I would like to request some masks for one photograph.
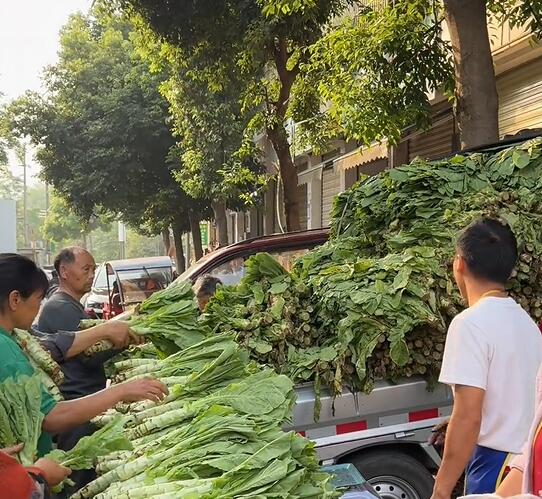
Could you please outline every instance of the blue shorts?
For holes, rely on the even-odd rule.
[[[502,481],[505,475],[505,470],[512,454],[491,449],[480,446],[476,446],[475,450],[466,470],[465,483],[465,495],[478,494],[485,494],[494,493]]]

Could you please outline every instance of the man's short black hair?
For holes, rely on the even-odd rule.
[[[46,274],[30,259],[21,255],[10,253],[0,253],[0,309],[3,309],[10,294],[14,291],[18,291],[23,298],[28,298],[33,294],[38,291],[45,295],[49,287],[49,283]]]
[[[61,265],[66,264],[72,264],[75,260],[75,253],[76,247],[68,247],[61,250],[59,254],[55,257],[54,262],[54,268],[60,276],[60,269]]]
[[[194,293],[198,299],[205,298],[211,298],[215,294],[217,287],[222,285],[221,280],[211,275],[207,274],[198,278],[195,283],[193,289],[194,289]]]
[[[500,284],[507,284],[518,258],[517,242],[514,234],[507,224],[495,219],[483,218],[469,225],[460,235],[457,244],[458,253],[464,259],[469,270],[475,277]]]

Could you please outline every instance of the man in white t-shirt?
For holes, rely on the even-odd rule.
[[[458,241],[453,266],[455,281],[469,307],[453,319],[448,332],[440,381],[451,386],[454,392],[454,406],[447,432],[442,464],[436,479],[433,499],[450,499],[452,491],[462,473],[466,470],[466,494],[494,493],[511,454],[519,454],[527,438],[534,411],[534,395],[536,375],[542,360],[542,337],[537,326],[525,311],[506,293],[505,288],[517,260],[517,243],[511,229],[499,221],[486,218],[474,223],[464,230]]]

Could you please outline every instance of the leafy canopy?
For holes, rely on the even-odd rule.
[[[198,206],[176,183],[170,170],[172,163],[167,156],[175,142],[168,124],[167,104],[158,91],[163,75],[151,74],[147,65],[137,54],[131,38],[132,27],[120,19],[102,15],[95,18],[75,14],[62,30],[58,63],[45,71],[46,95],[28,93],[11,105],[9,110],[13,129],[21,135],[27,135],[40,147],[36,157],[43,166],[42,175],[68,203],[83,220],[89,220],[95,213],[106,212],[119,214],[121,218],[143,232],[156,233],[171,224],[173,218],[185,219],[192,208],[205,213],[204,207]]]

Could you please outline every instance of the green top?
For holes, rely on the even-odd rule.
[[[0,328],[0,382],[10,377],[16,377],[19,375],[24,375],[31,376],[35,373],[34,369],[25,355],[18,345],[6,331]],[[42,431],[38,444],[38,457],[44,456],[52,450],[52,439],[50,434]],[[41,411],[46,417],[56,405],[56,402],[42,385],[41,406]]]

